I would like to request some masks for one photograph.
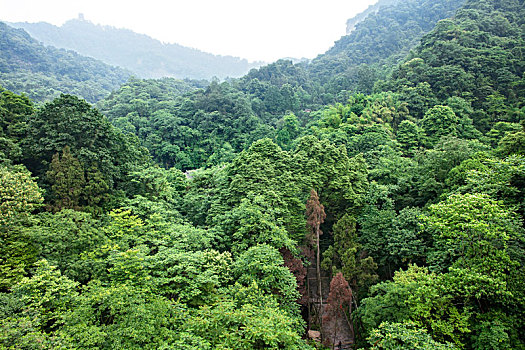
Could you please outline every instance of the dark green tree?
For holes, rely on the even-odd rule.
[[[54,154],[49,169],[46,174],[47,181],[51,184],[52,196],[52,211],[59,211],[62,209],[79,209],[82,195],[86,184],[84,168],[78,160],[72,156],[69,146],[66,146],[62,151],[61,157],[59,153]]]
[[[111,125],[103,115],[84,101],[76,97],[68,95],[63,95],[52,102],[46,104],[36,112],[29,122],[27,136],[24,141],[24,162],[35,175],[43,176],[48,169],[54,154],[62,151],[68,145],[72,156],[78,159],[85,169],[89,169],[94,166],[100,171],[109,187],[113,189],[137,163],[147,161],[147,156],[143,149],[139,147],[135,139],[123,133]]]

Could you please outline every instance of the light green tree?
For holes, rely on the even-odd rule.
[[[42,192],[27,170],[23,167],[15,167],[9,168],[0,166],[0,281],[0,289],[6,289],[26,275],[36,258],[36,246],[29,229],[31,213],[40,206],[43,200]]]

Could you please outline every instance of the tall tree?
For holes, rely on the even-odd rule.
[[[320,237],[323,233],[320,228],[320,226],[324,221],[326,217],[324,210],[324,206],[320,203],[318,195],[316,191],[313,188],[310,193],[310,197],[307,201],[306,205],[306,209],[307,225],[310,230],[310,240],[313,240],[315,237],[316,251],[316,267],[317,277],[318,293],[320,310],[322,310],[322,290],[321,275],[320,252]]]
[[[437,105],[427,111],[424,116],[421,122],[424,130],[426,134],[428,143],[432,145],[436,144],[440,137],[445,136],[456,136],[457,130],[458,118],[451,107]]]
[[[22,143],[24,155],[23,160],[28,169],[38,176],[43,176],[48,169],[54,154],[61,151],[68,145],[71,149],[71,153],[87,170],[94,166],[98,168],[108,185],[112,188],[119,182],[140,162],[144,163],[149,160],[145,150],[138,145],[138,140],[112,126],[108,120],[101,113],[86,102],[74,96],[63,95],[53,101],[44,105],[31,117],[28,123],[28,131]]]
[[[0,87],[0,160],[19,160],[22,154],[20,146],[20,141],[24,134],[26,129],[26,123],[28,116],[32,114],[34,110],[32,102],[24,95],[17,95],[7,90],[3,91],[2,87]]]
[[[351,284],[355,297],[355,302],[358,298],[360,290],[366,290],[368,286],[373,284],[377,281],[378,277],[376,273],[377,265],[372,257],[367,255],[366,251],[363,251],[363,246],[359,243],[359,239],[357,235],[356,220],[352,215],[346,214],[332,227],[333,244],[323,253],[322,267],[326,269],[331,269],[333,274],[336,272],[342,272],[344,277]]]

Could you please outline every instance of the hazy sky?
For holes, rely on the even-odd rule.
[[[144,1],[124,0],[0,0],[0,20],[14,22],[22,21],[31,22],[43,21],[58,25],[83,13],[86,19],[99,24],[131,29],[136,32],[143,33],[165,42],[177,43],[216,54],[238,56],[252,60],[263,60],[269,62],[283,57],[312,58],[325,51],[338,39],[345,34],[345,21],[362,11],[378,0],[319,0],[315,1],[301,0],[151,0]]]

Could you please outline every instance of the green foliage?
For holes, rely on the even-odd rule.
[[[37,270],[32,278],[24,278],[12,288],[12,294],[1,294],[3,303],[0,313],[0,343],[3,348],[48,349],[63,349],[68,348],[67,342],[55,333],[63,324],[64,315],[73,304],[77,296],[77,283],[65,277],[45,260],[41,260],[36,264]]]
[[[517,155],[510,156],[504,159],[492,158],[483,153],[471,159],[466,160],[450,171],[449,176],[446,181],[451,190],[460,193],[485,193],[496,199],[503,200],[505,204],[514,208],[521,214],[523,218],[525,208],[523,200],[524,196],[523,192],[525,177],[525,168],[524,157]]]
[[[16,93],[25,93],[34,100],[41,102],[48,101],[58,97],[63,93],[73,94],[81,96],[90,102],[95,102],[103,98],[119,85],[126,81],[130,73],[120,68],[112,67],[92,58],[83,57],[71,51],[60,50],[52,47],[46,47],[32,38],[23,30],[12,28],[0,22],[0,31],[2,38],[0,42],[0,84]]]
[[[77,307],[64,315],[64,326],[59,333],[70,342],[71,346],[82,348],[117,349],[155,349],[166,347],[176,339],[176,332],[174,328],[179,312],[174,304],[164,298],[145,292],[141,289],[128,284],[106,286],[94,282],[83,288],[82,292],[77,299]]]
[[[4,290],[10,287],[25,275],[36,259],[36,247],[29,229],[31,218],[31,214],[43,202],[42,192],[27,170],[21,166],[11,168],[0,166],[0,285],[0,289]]]
[[[453,19],[441,21],[387,81],[375,84],[375,95],[353,93],[360,88],[370,92],[375,80],[384,78],[391,66],[430,24],[459,5],[459,1],[383,0],[361,17],[353,32],[323,56],[310,63],[293,64],[285,59],[251,72],[243,78],[222,83],[133,79],[99,105],[109,119],[84,101],[66,94],[34,111],[30,99],[3,90],[0,94],[0,260],[0,348],[192,349],[308,349],[304,336],[308,291],[323,289],[321,267],[334,273],[345,291],[345,308],[350,306],[344,275],[352,287],[352,314],[357,342],[375,348],[435,348],[524,349],[522,335],[525,329],[524,216],[523,118],[522,9],[520,1],[468,1]],[[318,237],[317,279],[304,286],[307,265],[313,258],[311,236]],[[334,282],[325,316],[339,314],[333,298],[338,292]],[[37,176],[46,194],[48,212],[38,213],[43,194],[31,176]],[[374,39],[370,47],[355,47],[355,43]],[[153,164],[139,142],[148,148],[157,164]],[[374,28],[387,34],[379,39],[372,34]],[[349,55],[345,44],[356,49]],[[362,66],[362,59],[375,63]]]
[[[298,186],[294,185],[298,180],[293,174],[290,154],[283,150],[269,139],[263,139],[253,143],[249,149],[243,152],[230,163],[226,170],[227,185],[224,191],[220,194],[223,198],[222,202],[229,207],[241,206],[243,198],[253,198],[251,201],[260,206],[259,213],[253,211],[252,220],[259,216],[262,220],[266,214],[266,220],[272,216],[282,219],[290,238],[297,240],[304,236],[305,228],[303,214],[303,207]],[[274,227],[272,237],[280,234]],[[244,207],[250,204],[245,202]]]
[[[494,200],[485,194],[467,194],[463,195],[453,194],[445,201],[429,207],[429,213],[422,218],[425,228],[433,234],[434,248],[429,255],[429,262],[433,269],[447,271],[443,276],[443,283],[447,290],[461,300],[465,310],[472,309],[471,328],[477,330],[471,341],[482,347],[486,346],[496,338],[504,344],[514,344],[510,347],[524,346],[515,332],[523,326],[519,320],[523,314],[523,291],[521,287],[517,287],[523,279],[523,228],[512,211],[504,207],[501,202]]]
[[[143,149],[137,145],[135,139],[114,128],[105,117],[87,103],[74,96],[62,95],[61,97],[45,105],[29,120],[27,136],[24,140],[24,162],[33,173],[43,176],[51,163],[53,155],[64,150],[66,146],[70,148],[71,155],[80,162],[91,178],[87,180],[87,184],[94,193],[85,193],[91,197],[97,196],[97,192],[104,192],[105,185],[89,183],[95,181],[105,181],[110,190],[115,188],[118,182],[123,180],[125,175],[139,162],[147,162],[147,157]],[[64,181],[69,177],[73,181],[81,181],[78,175],[65,173],[60,167],[69,167],[69,172],[75,172],[76,162],[71,158],[61,159],[57,157],[49,175],[58,187],[57,181]],[[60,179],[55,177],[62,173],[64,178]],[[100,173],[95,170],[89,170],[95,167]]]
[[[422,143],[422,131],[417,125],[417,124],[409,120],[404,120],[399,124],[397,132],[397,139],[403,148],[405,153],[408,155],[413,155],[417,150]]]
[[[485,194],[453,194],[444,202],[430,206],[428,215],[423,218],[426,229],[432,232],[435,250],[429,255],[430,264],[434,269],[443,271],[450,267],[464,272],[455,271],[461,274],[468,273],[473,279],[469,282],[456,287],[465,289],[465,294],[475,296],[479,298],[491,298],[506,297],[506,283],[510,269],[517,268],[518,262],[513,260],[509,251],[509,245],[522,242],[523,238],[522,228],[512,213],[499,202],[495,201]],[[483,287],[477,284],[483,281]]]
[[[456,130],[459,137],[467,139],[482,139],[482,134],[479,130],[474,127],[473,122],[473,118],[475,114],[474,110],[469,102],[462,98],[458,97],[450,97],[445,101],[445,105],[451,108],[457,117],[458,121]]]
[[[517,132],[510,134],[505,135],[500,141],[499,144],[498,153],[504,156],[507,155],[516,154],[525,155],[525,131],[517,131]]]
[[[55,202],[53,206],[56,211],[64,208],[73,209],[78,209],[79,207],[81,194],[85,185],[84,169],[79,161],[71,155],[69,146],[66,146],[62,152],[62,156],[61,158],[57,152],[53,157],[50,166],[50,168],[46,174],[55,198],[56,198]]]
[[[414,324],[410,322],[402,323],[396,323],[384,322],[377,329],[373,330],[371,335],[368,340],[372,350],[373,349],[398,350],[410,348],[416,350],[450,349],[456,349],[456,347],[449,343],[444,344],[436,342],[424,329],[419,328]]]
[[[2,166],[0,169],[0,196],[1,200],[0,209],[0,225],[4,226],[13,223],[17,220],[26,219],[42,202],[42,193],[37,184],[31,176],[30,172],[22,166],[14,167],[8,167]]]
[[[511,348],[508,332],[510,327],[503,325],[499,318],[495,318],[491,321],[486,321],[480,324],[480,331],[475,343],[474,346],[477,349],[498,349]]]
[[[129,173],[129,180],[127,185],[132,188],[126,189],[130,196],[142,196],[154,202],[164,202],[168,204],[176,205],[181,198],[181,193],[185,187],[186,183],[186,178],[182,172],[174,168],[167,170],[161,168],[157,166],[144,166],[140,167],[136,167],[133,171]]]
[[[300,132],[298,118],[293,114],[287,114],[279,121],[276,132],[276,141],[278,145],[284,149],[290,150],[292,141],[298,137]]]
[[[0,95],[0,161],[18,161],[22,155],[20,145],[20,141],[24,134],[26,129],[26,123],[28,118],[33,112],[33,105],[30,99],[24,95],[17,95],[0,87],[1,94]]]
[[[352,215],[345,214],[333,227],[333,243],[323,254],[323,258],[322,265],[324,269],[335,271],[340,270],[346,279],[350,282],[356,298],[361,296],[360,292],[376,282],[378,278],[376,272],[377,266],[372,257],[368,257],[363,254],[362,246],[359,242],[356,230],[356,220]]]
[[[118,91],[99,104],[101,109],[115,125],[138,136],[144,146],[148,148],[153,157],[158,163],[167,168],[174,167],[184,170],[199,168],[204,165],[215,165],[232,159],[234,154],[248,147],[254,140],[267,136],[273,136],[273,127],[262,125],[262,120],[255,116],[247,96],[228,83],[213,82],[204,90],[196,90],[190,83],[168,79],[161,80],[132,80]]]
[[[338,147],[328,140],[319,140],[312,136],[306,136],[298,140],[293,156],[294,172],[300,176],[302,193],[305,198],[312,188],[318,191],[320,200],[327,209],[328,221],[332,223],[348,211],[356,210],[362,203],[362,196],[367,186],[366,173],[366,164],[363,158],[359,156],[352,158],[348,157],[346,150],[342,145]]]
[[[257,285],[259,289],[269,294],[274,294],[282,309],[287,311],[291,315],[296,315],[298,312],[298,306],[295,302],[300,296],[296,289],[296,279],[287,267],[284,266],[284,261],[278,250],[270,246],[262,244],[250,248],[237,258],[233,267],[233,274],[237,282],[248,287],[253,284]]]
[[[520,131],[523,128],[519,124],[515,123],[501,122],[497,122],[492,128],[489,132],[487,132],[485,136],[488,138],[491,145],[493,147],[497,146],[498,142],[505,136],[509,133]]]
[[[420,230],[419,225],[422,212],[418,207],[406,207],[399,212],[393,220],[393,228],[389,236],[387,246],[387,250],[391,256],[395,266],[404,267],[408,264],[423,263],[428,250],[427,246],[428,242]]]
[[[124,250],[140,245],[144,237],[144,230],[145,232],[144,222],[140,217],[132,214],[131,210],[116,209],[107,214],[111,219],[104,229],[106,235],[112,242],[116,243]]]
[[[376,4],[377,10],[369,12],[365,18],[357,23],[351,32],[336,42],[334,46],[323,55],[313,60],[309,68],[312,78],[321,82],[325,87],[326,91],[334,95],[341,90],[371,92],[375,81],[386,76],[390,71],[392,66],[396,64],[414,47],[419,44],[421,37],[433,28],[439,20],[450,17],[465,1],[410,1],[389,2]],[[333,102],[325,100],[325,104]]]
[[[157,293],[172,300],[176,300],[194,307],[211,304],[217,297],[218,289],[224,287],[232,278],[233,261],[229,252],[220,253],[216,251],[212,250],[189,252],[171,248],[165,248],[147,259],[150,271],[150,275],[156,285]]]
[[[519,19],[523,17],[523,5],[519,0],[508,1],[503,4],[493,1],[467,1],[465,5],[453,18],[439,22],[433,30],[423,38],[420,46],[395,70],[391,80],[383,88],[394,90],[406,95],[409,90],[426,83],[431,90],[431,95],[443,102],[451,97],[459,97],[471,103],[474,111],[471,117],[478,128],[482,130],[489,130],[495,123],[500,121],[515,122],[519,121],[519,113],[515,113],[523,104],[523,96],[519,90],[524,68],[521,51],[524,45],[523,38],[523,26]],[[409,102],[409,106],[414,115],[421,117],[423,111],[414,104]]]
[[[446,289],[442,281],[442,276],[431,273],[425,268],[410,265],[407,271],[397,271],[392,281],[379,283],[371,288],[370,296],[361,302],[361,307],[357,310],[357,314],[364,327],[367,334],[382,337],[374,330],[384,322],[398,323],[411,322],[418,328],[426,329],[434,340],[441,341],[451,341],[460,347],[464,344],[464,339],[470,331],[469,320],[472,316],[468,309],[461,310],[455,305],[454,298]]]
[[[41,260],[36,265],[37,269],[32,277],[22,279],[13,289],[13,293],[18,296],[23,303],[30,309],[37,311],[39,315],[39,319],[42,329],[46,331],[54,331],[62,322],[63,313],[71,306],[77,294],[76,288],[79,284],[64,276],[54,267],[50,265],[46,260]]]
[[[294,330],[297,324],[297,320],[281,310],[275,297],[264,293],[255,282],[247,286],[234,285],[230,288],[227,294],[216,303],[202,308],[186,322],[185,327],[205,341],[199,341],[199,348],[201,343],[204,349],[242,349],[246,350],[257,349],[299,349],[304,350],[311,349]]]
[[[86,258],[86,252],[90,252],[105,242],[105,236],[100,227],[100,223],[87,213],[79,212],[68,209],[65,209],[55,214],[43,213],[38,215],[32,229],[32,235],[35,242],[39,248],[39,256],[45,259],[52,265],[57,267],[63,275],[73,280],[85,283],[91,278],[90,262]]]
[[[231,211],[220,217],[220,222],[217,227],[223,232],[228,245],[235,256],[258,244],[267,244],[278,249],[283,248],[294,249],[294,242],[290,239],[282,221],[279,217],[279,212],[266,203],[267,198],[261,195],[242,199],[240,204]]]
[[[435,144],[442,136],[456,136],[458,119],[453,110],[447,106],[434,106],[426,112],[421,122],[423,130],[426,134],[428,141],[431,146]]]
[[[393,272],[401,268],[405,268],[410,264],[426,262],[427,247],[430,243],[428,238],[421,234],[419,226],[421,211],[418,207],[406,207],[397,212],[395,209],[393,200],[389,197],[390,185],[379,185],[373,182],[370,186],[365,205],[358,220],[360,226],[359,241],[363,251],[380,266],[379,274],[388,278],[392,276]]]
[[[476,140],[464,140],[453,137],[444,137],[431,149],[423,151],[416,156],[416,160],[418,164],[415,170],[414,190],[417,194],[412,195],[416,200],[417,205],[421,205],[430,201],[436,201],[446,188],[446,180],[450,171],[455,167],[471,157],[478,152],[488,150],[488,148]]]
[[[357,240],[356,225],[356,219],[350,215],[346,214],[333,226],[333,238],[334,244],[326,250],[323,256],[323,268],[328,269],[337,268],[341,269],[345,278],[355,283],[354,275],[357,269],[357,259],[356,257],[360,247]]]

